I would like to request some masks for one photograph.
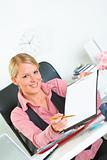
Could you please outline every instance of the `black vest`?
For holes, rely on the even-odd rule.
[[[35,112],[31,109],[32,108],[28,106],[28,105],[27,103],[28,109],[27,108],[26,112],[28,115],[31,121],[42,130],[43,130],[50,124],[48,124]],[[65,97],[60,96],[53,91],[52,90],[52,95],[51,100],[54,105],[55,105],[59,112],[64,114],[65,102]],[[18,104],[19,107],[22,107],[20,106],[22,105]]]

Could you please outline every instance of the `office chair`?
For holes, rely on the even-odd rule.
[[[24,135],[18,132],[18,131],[13,125],[10,119],[10,115],[12,110],[17,106],[18,99],[17,98],[18,87],[12,83],[5,88],[0,91],[0,112],[5,120],[16,135],[22,143],[29,153],[31,155],[33,155],[35,152],[37,148],[33,145],[31,141],[27,139]],[[57,72],[52,65],[47,62],[41,62],[39,63],[40,67],[40,71],[44,82],[45,82],[53,78],[61,78]]]
[[[39,63],[39,70],[42,76],[43,81],[46,82],[54,78],[60,78],[61,79],[60,75],[58,73],[55,69],[50,63],[43,61]]]

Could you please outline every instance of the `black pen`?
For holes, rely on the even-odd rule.
[[[56,143],[55,148],[53,148],[53,150],[49,152],[49,154],[42,160],[47,160],[47,157],[48,159],[50,155],[51,156],[54,151],[58,148],[58,143],[57,145]]]

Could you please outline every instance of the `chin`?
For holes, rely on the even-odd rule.
[[[41,88],[40,87],[36,88],[38,87],[34,88],[33,87],[30,91],[30,92],[35,94],[39,92]]]
[[[28,91],[27,93],[30,95],[34,95],[40,92],[37,90],[34,91]]]

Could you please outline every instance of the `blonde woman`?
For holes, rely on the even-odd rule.
[[[60,106],[61,108],[62,109],[58,108],[57,104],[55,104],[52,100],[53,93],[54,93],[62,99],[66,96],[67,84],[68,83],[64,80],[58,79],[56,78],[49,81],[45,83],[42,80],[41,74],[40,74],[39,70],[39,66],[35,58],[28,54],[24,53],[19,53],[12,57],[9,64],[9,70],[12,82],[19,87],[18,96],[19,105],[12,111],[11,116],[11,120],[14,126],[22,133],[38,148],[42,147],[52,141],[56,139],[60,136],[60,132],[64,130],[65,129],[67,124],[67,120],[66,118],[62,118],[63,116],[63,107],[65,106]],[[90,150],[86,150],[79,154],[76,158],[76,159],[80,160],[79,158],[87,160],[91,159],[91,157],[94,157],[98,149],[101,144],[101,140],[93,144]],[[27,112],[30,108],[33,112],[33,113],[30,118]],[[100,105],[100,96],[98,99],[98,108]],[[54,117],[53,121],[50,117]]]
[[[42,82],[42,78],[40,73],[39,70],[39,66],[37,62],[31,55],[24,53],[20,53],[11,58],[9,66],[9,70],[12,82],[16,85],[18,86],[19,90],[18,94],[18,98],[20,105],[21,106],[18,106],[12,111],[11,116],[11,120],[16,128],[21,132],[29,139],[31,140],[34,145],[38,148],[39,148],[47,144],[57,138],[62,130],[66,127],[67,119],[62,119],[63,114],[59,113],[59,111],[57,107],[51,102],[52,90],[60,96],[65,97],[66,93],[67,85],[66,81],[59,79],[55,79],[51,80],[46,83]],[[34,111],[37,116],[39,116],[37,120],[36,121],[41,118],[44,122],[42,128],[39,123],[35,125],[30,119],[26,111],[30,108]],[[50,120],[52,116],[56,117],[56,120]]]

